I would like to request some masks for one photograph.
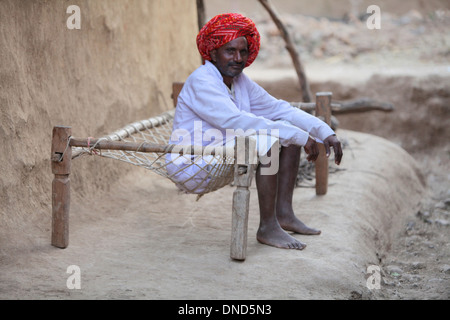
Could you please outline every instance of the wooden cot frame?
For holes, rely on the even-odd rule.
[[[116,150],[123,150],[145,152],[169,153],[174,146],[115,141],[109,141],[94,139],[77,139],[71,137],[71,127],[63,126],[54,126],[53,131],[51,150],[51,167],[53,176],[52,187],[52,226],[51,245],[60,248],[68,248],[69,240],[70,183],[72,155],[72,147],[87,147],[95,145],[95,149]],[[243,137],[237,137],[234,156],[235,160],[234,181],[235,190],[233,194],[230,257],[234,260],[245,260],[247,252],[247,237],[250,196],[249,188],[251,184],[255,167],[256,147],[256,141]],[[317,195],[323,195],[327,194],[328,178],[328,159],[325,155],[325,149],[323,144],[319,144],[320,154],[315,164],[316,176],[316,182],[315,186]],[[332,92],[320,92],[316,94],[315,115],[323,118],[328,125],[331,121],[331,102]],[[183,83],[174,83],[172,97],[175,105]],[[194,147],[190,152],[194,154]]]

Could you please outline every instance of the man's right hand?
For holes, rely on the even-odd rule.
[[[305,151],[307,154],[307,160],[311,162],[315,162],[317,159],[319,154],[319,150],[318,145],[315,139],[311,137],[309,137],[307,142],[305,146],[304,147]]]

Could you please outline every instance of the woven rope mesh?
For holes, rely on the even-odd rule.
[[[171,180],[184,192],[197,194],[200,196],[210,192],[215,191],[232,182],[234,178],[234,154],[214,155],[200,156],[202,155],[184,155],[175,153],[127,151],[123,150],[97,150],[94,145],[88,148],[78,147],[72,147],[72,153],[74,158],[84,155],[94,155],[118,160],[138,166],[143,167]],[[139,143],[149,143],[161,145],[168,145],[172,131],[172,127],[174,112],[173,110],[156,117],[133,123],[109,135],[102,137],[97,141],[106,140]]]

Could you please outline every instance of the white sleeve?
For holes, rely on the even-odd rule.
[[[322,141],[326,139],[329,136],[334,134],[334,132],[325,122],[314,116],[302,110],[292,106],[287,102],[283,100],[279,100],[270,95],[269,93],[253,81],[247,78],[247,87],[250,91],[251,110],[255,115],[264,117],[273,120],[284,120],[288,121],[297,127],[307,132],[312,136]]]
[[[209,79],[198,79],[185,84],[187,92],[183,97],[187,101],[182,101],[190,107],[197,116],[204,121],[206,121],[213,127],[224,130],[228,129],[253,130],[257,132],[261,130],[267,130],[264,132],[278,132],[281,144],[285,146],[293,144],[304,146],[308,140],[309,134],[299,127],[289,126],[281,122],[274,122],[271,118],[239,110],[221,86],[222,84],[215,81],[208,81]]]

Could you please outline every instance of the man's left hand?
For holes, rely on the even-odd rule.
[[[335,157],[335,162],[338,166],[340,164],[343,154],[342,150],[341,143],[337,137],[335,136],[337,135],[332,135],[328,137],[323,141],[323,142],[326,152],[326,156],[329,157],[330,153],[330,147],[332,147],[334,151]]]

